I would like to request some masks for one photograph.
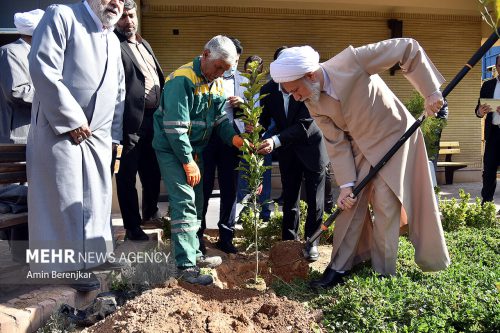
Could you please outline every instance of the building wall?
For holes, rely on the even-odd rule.
[[[403,36],[417,39],[423,46],[437,67],[449,82],[478,48],[481,41],[481,24],[479,16],[421,14],[326,10],[221,7],[148,5],[142,7],[142,21],[141,26],[143,35],[151,44],[166,74],[200,54],[204,44],[213,36],[219,34],[231,35],[241,40],[244,48],[240,68],[246,57],[255,54],[261,55],[268,67],[276,48],[282,45],[294,46],[308,44],[318,50],[322,60],[328,59],[349,45],[357,46],[389,38],[390,34],[387,24],[388,18],[403,20]],[[450,113],[449,123],[443,134],[442,140],[460,141],[462,153],[455,159],[469,163],[469,168],[481,168],[481,121],[475,117],[473,111],[476,104],[481,82],[480,63],[463,80],[448,97]],[[399,70],[394,77],[387,72],[381,75],[387,83],[402,100],[406,101],[412,95],[412,88]]]

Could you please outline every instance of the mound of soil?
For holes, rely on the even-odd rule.
[[[314,326],[320,330],[321,312],[306,309],[299,303],[283,297],[278,297],[272,292],[262,294],[254,291],[242,289],[228,289],[222,290],[215,287],[204,287],[185,284],[178,286],[174,283],[170,283],[167,287],[150,290],[128,303],[106,319],[87,329],[83,332],[207,332],[215,333],[245,332],[310,332]]]
[[[303,244],[298,241],[285,241],[274,244],[268,255],[264,253],[259,255],[259,276],[265,280],[267,285],[270,285],[274,280],[279,279],[289,282],[296,278],[302,279],[306,279],[309,271],[309,264],[303,257],[302,252]],[[231,255],[219,266],[215,269],[217,278],[221,283],[220,287],[226,289],[239,288],[243,287],[247,281],[255,276],[256,265],[255,254],[240,253],[236,255]]]

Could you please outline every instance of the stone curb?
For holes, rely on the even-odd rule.
[[[38,328],[42,327],[58,307],[64,303],[79,309],[83,309],[92,302],[98,293],[109,291],[108,279],[111,272],[96,273],[101,285],[101,289],[90,292],[79,292],[68,286],[45,286],[14,298],[4,303],[0,304],[0,333],[26,333],[35,332]],[[116,251],[123,252],[130,250],[141,251],[140,244],[131,247],[132,243],[125,242],[116,248]],[[147,234],[152,234],[157,237],[158,242],[161,242],[161,230],[158,229],[146,230]],[[44,300],[37,300],[40,296],[45,294]],[[29,304],[31,299],[34,304]]]
[[[102,286],[99,290],[89,292],[79,292],[74,289],[67,286],[48,286],[40,288],[29,293],[10,300],[6,303],[0,304],[0,333],[23,333],[34,332],[44,324],[58,307],[63,304],[67,304],[78,308],[82,308],[91,303],[97,294],[109,290],[107,279],[110,273],[109,272],[97,274]],[[41,301],[35,299],[42,294],[46,294],[46,299]],[[26,304],[33,300],[33,304]]]

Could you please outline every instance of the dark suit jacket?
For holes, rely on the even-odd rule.
[[[319,128],[310,115],[308,110],[304,103],[295,101],[292,95],[290,96],[288,110],[288,116],[285,116],[284,103],[282,92],[279,91],[278,84],[271,80],[262,87],[260,91],[261,95],[268,94],[260,101],[263,107],[260,122],[264,128],[268,128],[272,117],[275,121],[276,125],[276,132],[279,136],[280,141],[282,145],[279,149],[279,156],[283,156],[283,154],[293,154],[297,160],[301,162],[309,171],[319,171],[325,168],[328,163],[328,157],[322,133]]]
[[[144,114],[145,96],[145,80],[143,74],[131,48],[130,47],[126,37],[115,30],[115,32],[120,41],[122,59],[125,75],[126,96],[125,97],[125,106],[123,118],[123,129],[124,135],[138,132],[143,120]],[[163,87],[165,79],[159,63],[154,54],[149,43],[143,39],[142,41],[145,48],[153,57],[156,65],[156,69],[159,76],[160,88],[160,93]]]
[[[490,79],[492,80],[485,81],[482,86],[480,92],[480,98],[493,98],[494,93],[496,85],[498,81],[497,79]],[[491,112],[486,115],[484,134],[485,140],[488,140],[489,137],[491,132],[492,124],[492,118],[493,114]],[[475,110],[476,116],[478,116],[477,111],[479,107],[480,103],[480,100],[478,100],[478,105],[477,105]]]

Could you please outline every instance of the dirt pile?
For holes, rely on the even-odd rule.
[[[248,280],[255,277],[255,254],[241,252],[236,255],[227,255],[214,249],[208,241],[209,255],[222,255],[224,262],[213,271],[216,282],[214,286],[205,287],[182,283],[178,284],[173,278],[161,288],[150,290],[130,301],[109,317],[83,332],[209,332],[213,333],[236,332],[310,332],[319,327],[321,312],[306,309],[298,302],[278,297],[271,291],[264,293],[244,288]],[[269,287],[274,280],[280,279],[288,282],[295,278],[307,279],[309,264],[302,256],[303,244],[295,240],[276,243],[268,253],[261,253],[259,263],[259,274]]]
[[[318,323],[321,319],[321,313],[317,311],[307,310],[300,303],[283,298],[277,297],[274,293],[270,292],[263,294],[244,289],[222,290],[215,287],[204,287],[185,284],[178,286],[174,283],[167,287],[150,290],[130,301],[111,316],[84,331],[85,332],[195,332],[227,333],[234,332],[310,332],[315,328],[319,329]]]
[[[290,282],[296,278],[305,280],[308,276],[309,268],[309,263],[304,258],[302,252],[304,244],[298,241],[282,241],[273,245],[270,251],[269,258],[269,264],[271,267],[271,272],[273,276],[276,276],[285,281]]]
[[[259,276],[265,280],[268,286],[276,279],[280,279],[290,283],[294,278],[307,279],[309,268],[309,264],[303,257],[302,253],[303,243],[296,241],[283,241],[275,244],[271,249],[268,255],[264,253],[259,255]],[[216,268],[216,272],[217,278],[221,283],[220,287],[225,289],[240,288],[244,287],[246,282],[255,276],[256,263],[254,254],[240,253],[236,255],[230,255],[221,265]]]

